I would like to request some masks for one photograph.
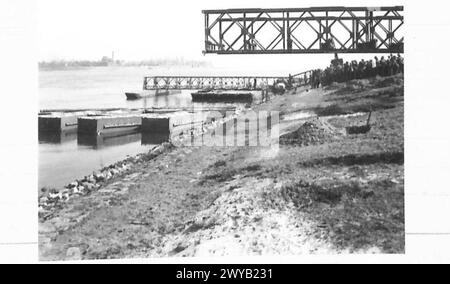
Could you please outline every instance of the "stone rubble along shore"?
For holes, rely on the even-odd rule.
[[[124,174],[129,173],[134,166],[154,158],[158,156],[174,146],[170,143],[166,142],[154,147],[147,153],[137,155],[118,162],[102,169],[101,170],[76,181],[72,182],[66,186],[62,190],[52,189],[51,190],[41,189],[41,191],[44,191],[39,199],[39,217],[41,220],[45,220],[52,215],[52,213],[64,203],[77,196],[84,196],[99,190],[107,181]]]

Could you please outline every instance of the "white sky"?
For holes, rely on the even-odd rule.
[[[187,1],[179,0],[165,0],[161,1],[137,0],[38,0],[38,34],[39,60],[68,59],[82,59],[97,60],[105,55],[109,56],[114,49],[117,59],[134,60],[168,57],[183,57],[191,59],[204,59],[217,64],[261,64],[266,63],[301,64],[304,68],[321,67],[328,64],[333,55],[225,55],[210,55],[202,56],[202,51],[204,47],[204,18],[200,10],[222,8],[263,8],[329,6],[385,6],[402,5],[403,1],[340,1],[305,1],[281,0],[277,1],[235,0],[218,1],[206,0]],[[342,56],[346,58],[362,58],[368,56],[356,55]]]

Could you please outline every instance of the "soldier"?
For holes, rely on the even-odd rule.
[[[330,84],[329,83],[329,68],[327,68],[329,67],[325,68],[324,73],[323,71],[322,86]]]
[[[353,67],[350,61],[349,65],[348,69],[349,67],[348,76],[348,80],[352,80],[353,78],[353,71],[354,73]]]
[[[321,83],[320,79],[321,75],[321,70],[319,69],[317,69],[317,77],[316,88],[319,88],[320,86],[320,81]]]
[[[332,67],[336,67],[341,64],[342,64],[342,59],[339,59],[338,54],[336,53],[334,54],[334,58],[335,59],[331,60],[331,65]]]
[[[383,55],[380,60],[380,70],[379,75],[382,76],[386,76],[387,72],[387,64],[385,59]]]
[[[341,65],[337,65],[335,71],[336,69],[336,79],[335,77],[336,82],[343,82],[344,78],[343,70],[343,66]]]
[[[394,73],[393,66],[392,62],[393,64],[393,56],[389,55],[388,57],[387,66],[387,74],[388,76],[392,76]]]
[[[347,81],[350,79],[350,67],[348,62],[345,62],[343,70],[344,74],[344,80]]]
[[[357,79],[362,79],[363,77],[365,64],[363,59],[358,63],[357,72]]]
[[[399,54],[398,53],[397,62],[399,66],[399,72],[403,73],[404,71],[404,66],[403,57],[399,56],[401,55]]]
[[[353,60],[352,63],[353,70],[352,79],[356,79],[357,78],[357,74],[358,70],[356,69],[358,69],[358,65],[356,60]]]
[[[391,58],[390,65],[392,67],[390,67],[392,71],[392,74],[390,75],[394,75],[398,73],[398,71],[399,67],[397,63],[397,59],[396,56],[392,56]]]
[[[377,56],[375,56],[375,69],[374,71],[375,75],[379,75],[380,73],[380,64],[379,60]]]

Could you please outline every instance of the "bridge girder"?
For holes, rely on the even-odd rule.
[[[392,7],[323,7],[272,9],[242,9],[208,10],[202,11],[205,19],[205,48],[204,53],[229,54],[273,54],[296,53],[403,53],[404,38],[401,29],[404,23],[402,6],[394,6]]]

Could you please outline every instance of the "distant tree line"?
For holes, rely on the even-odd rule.
[[[186,66],[199,67],[206,66],[209,64],[208,63],[204,61],[192,60],[187,60],[183,58],[160,58],[158,59],[153,59],[137,61],[133,61],[123,62],[122,66],[123,65],[128,66]]]
[[[208,65],[208,62],[193,60],[187,60],[183,58],[173,58],[153,59],[137,61],[129,61],[117,60],[113,61],[111,58],[104,56],[101,60],[97,61],[85,60],[59,60],[47,61],[39,62],[39,68],[44,69],[62,69],[66,68],[89,67],[94,67],[117,66],[180,66],[203,67]]]

